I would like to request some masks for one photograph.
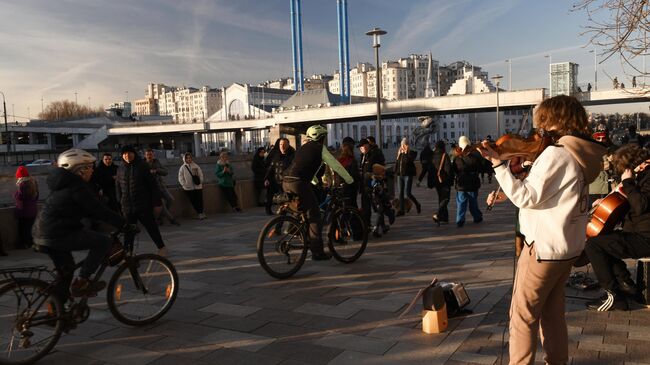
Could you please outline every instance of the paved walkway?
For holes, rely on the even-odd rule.
[[[326,262],[307,262],[294,278],[283,281],[274,280],[260,268],[255,255],[256,237],[267,218],[260,207],[243,213],[213,216],[204,221],[183,221],[181,227],[162,227],[163,232],[180,275],[180,294],[172,310],[155,324],[141,328],[128,327],[111,318],[102,295],[96,299],[90,319],[62,339],[55,351],[41,362],[52,364],[256,364],[499,364],[509,302],[513,265],[513,207],[508,204],[496,207],[479,225],[469,221],[461,230],[452,225],[433,227],[430,218],[436,198],[431,190],[416,188],[415,194],[423,203],[423,214],[412,212],[399,219],[386,236],[371,241],[366,252],[358,262],[346,265],[333,260]],[[647,309],[613,313],[591,313],[584,310],[584,300],[568,299],[568,306],[571,364],[650,364],[650,317]],[[449,330],[443,334],[427,335],[421,332],[419,305],[406,318],[396,318],[415,293],[434,277],[447,281],[463,281],[468,288],[473,314],[450,320]],[[43,256],[27,251],[12,251],[10,257],[0,259],[0,267],[45,263]],[[154,246],[143,233],[139,251],[152,251]],[[479,196],[484,197],[491,185],[484,188]],[[583,296],[598,293],[568,293]]]

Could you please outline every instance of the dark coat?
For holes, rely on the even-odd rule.
[[[106,166],[103,162],[100,161],[95,168],[93,172],[93,175],[91,180],[96,187],[96,191],[102,191],[106,195],[115,196],[115,181],[114,177],[116,176],[118,168],[115,164],[111,164],[110,166]]]
[[[285,170],[290,166],[293,161],[295,154],[295,149],[290,146],[289,147],[285,154],[280,153],[279,148],[277,149],[275,153],[270,154],[267,158],[267,170],[265,174],[265,180],[268,180],[272,183],[281,184],[283,175]]]
[[[83,229],[82,219],[89,218],[105,222],[115,227],[121,227],[126,223],[122,217],[104,205],[93,191],[91,185],[83,181],[78,175],[74,174],[63,168],[56,168],[48,177],[46,182],[50,190],[50,194],[45,201],[34,225],[33,232],[35,243],[65,250],[67,238]]]
[[[444,151],[439,150],[435,150],[432,155],[431,162],[429,169],[428,177],[429,177],[428,185],[430,188],[444,186],[452,186],[454,182],[454,171],[452,167],[450,156]],[[439,181],[438,176],[438,172],[440,169],[440,177],[442,181]],[[439,167],[442,161],[442,168]],[[444,159],[442,158],[444,153],[445,155]]]
[[[17,185],[17,190],[14,194],[16,213],[16,217],[21,218],[32,219],[36,217],[37,213],[37,205],[39,194],[38,186],[36,180],[32,177],[22,178]]]
[[[363,194],[365,190],[365,187],[370,187],[369,183],[372,178],[372,166],[375,164],[385,165],[385,160],[382,152],[376,147],[374,147],[369,149],[367,153],[362,155],[361,165],[360,168],[363,184],[360,185],[360,192]]]
[[[256,189],[263,189],[264,187],[265,176],[267,171],[267,167],[263,157],[260,157],[258,153],[253,156],[251,167],[253,174],[254,180],[254,184]]]
[[[624,220],[623,230],[629,232],[635,232],[642,235],[650,240],[650,172],[646,170],[637,175],[636,179],[626,179],[622,181],[623,186],[623,190],[627,196],[627,200],[630,205],[630,209]]]
[[[422,164],[423,165],[432,163],[433,153],[433,151],[429,145],[427,144],[422,150],[420,153],[420,160]]]
[[[138,213],[150,211],[156,202],[160,201],[160,194],[157,182],[153,174],[150,173],[148,165],[136,156],[135,160],[131,163],[124,162],[118,169],[116,183],[116,196],[121,205],[122,213],[125,215],[132,213]]]
[[[478,154],[478,152],[473,151],[466,155],[464,154],[456,157],[453,162],[454,173],[456,176],[456,189],[459,191],[465,191],[470,192],[479,190],[481,183],[479,176],[480,172],[484,171],[484,158]]]
[[[395,163],[395,171],[398,176],[415,176],[416,174],[415,160],[417,156],[417,151],[409,150],[408,154],[400,153],[398,156]]]

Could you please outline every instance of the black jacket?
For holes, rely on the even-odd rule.
[[[316,141],[309,141],[302,145],[297,151],[290,165],[284,172],[284,176],[293,177],[306,182],[310,182],[322,166],[322,153],[323,145]]]
[[[267,167],[263,157],[261,157],[256,153],[253,157],[251,167],[252,173],[253,171],[254,184],[257,189],[264,189],[264,184],[265,176],[267,171]]]
[[[453,164],[454,173],[456,176],[456,189],[459,191],[468,191],[466,192],[478,191],[481,185],[479,174],[484,168],[484,158],[475,151],[473,151],[466,155],[462,154],[454,159]]]
[[[283,175],[285,170],[290,166],[293,161],[295,154],[295,150],[293,147],[289,147],[285,154],[281,153],[278,148],[277,152],[272,154],[267,157],[267,163],[268,167],[265,175],[264,180],[268,180],[272,183],[281,184]]]
[[[66,238],[83,229],[82,219],[89,218],[105,222],[115,227],[122,227],[125,222],[123,218],[100,202],[90,185],[82,180],[78,175],[74,174],[63,168],[55,168],[46,180],[50,193],[40,211],[33,228],[34,241],[37,244],[66,250]]]
[[[650,172],[647,170],[638,174],[636,179],[626,179],[622,181],[623,186],[623,190],[627,196],[627,199],[630,205],[630,210],[626,216],[623,226],[623,230],[629,232],[635,232],[642,235],[650,240]]]
[[[433,151],[429,145],[426,145],[422,150],[420,153],[420,160],[422,164],[423,165],[432,163],[433,153]]]
[[[369,182],[371,179],[372,170],[372,166],[375,164],[385,165],[385,160],[382,152],[376,147],[374,147],[369,149],[367,153],[361,156],[361,164],[360,168],[363,184],[360,185],[360,192],[363,194],[366,187],[369,187]]]
[[[102,162],[100,161],[95,168],[93,172],[92,180],[91,180],[96,187],[97,191],[102,191],[106,195],[115,196],[115,181],[114,177],[117,173],[118,167],[114,164],[107,166]]]
[[[124,162],[118,169],[116,183],[116,192],[118,201],[120,202],[123,214],[126,215],[130,213],[151,212],[155,202],[160,201],[160,194],[156,179],[149,171],[148,165],[136,156],[136,159],[131,163]]]
[[[398,156],[395,163],[395,171],[398,176],[416,176],[416,168],[414,162],[417,156],[417,151],[409,150],[408,154],[400,153]]]
[[[454,181],[454,173],[451,162],[450,157],[445,151],[435,150],[432,155],[431,162],[429,169],[428,177],[429,177],[428,185],[430,188],[442,186],[452,186]],[[442,181],[438,180],[438,171],[440,171],[440,177]],[[442,161],[442,169],[440,167]],[[443,153],[445,156],[443,160]]]

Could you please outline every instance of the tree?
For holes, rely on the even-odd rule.
[[[585,30],[582,34],[590,36],[590,43],[602,49],[603,62],[612,57],[618,55],[626,75],[630,78],[648,76],[648,72],[638,67],[634,61],[639,57],[645,56],[648,52],[649,47],[647,34],[650,30],[650,2],[646,0],[580,0],[573,5],[573,11],[584,11],[588,17],[588,24],[584,26]]]
[[[92,110],[90,107],[78,104],[68,100],[64,100],[62,101],[54,101],[47,105],[42,113],[39,113],[39,118],[43,120],[57,121],[61,121],[79,119],[96,117],[104,114],[103,106]]]

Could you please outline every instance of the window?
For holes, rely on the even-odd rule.
[[[443,129],[447,129],[447,123],[445,122],[443,122]]]
[[[455,124],[452,120],[451,125],[451,129],[454,129],[455,128]]]
[[[359,137],[363,138],[366,138],[368,135],[367,127],[364,125],[365,126],[361,126],[361,136]]]
[[[453,139],[457,138],[455,137],[455,133],[453,130],[451,133],[451,138]]]

